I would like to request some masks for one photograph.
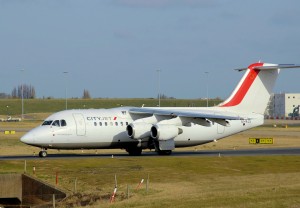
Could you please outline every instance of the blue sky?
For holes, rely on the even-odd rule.
[[[206,85],[208,82],[208,97],[216,97],[227,98],[243,74],[231,69],[243,67],[260,60],[273,63],[300,63],[299,47],[300,43],[300,1],[292,0],[250,0],[241,1],[233,0],[35,0],[0,0],[0,92],[10,93],[13,87],[23,82],[34,86],[38,97],[51,97],[64,98],[66,85],[69,97],[81,97],[84,89],[88,89],[92,97],[118,97],[122,98],[133,97],[156,97],[158,90],[158,74],[156,70],[160,69],[161,93],[178,98],[195,98],[206,97]],[[300,92],[300,68],[282,71],[275,88],[275,92]]]

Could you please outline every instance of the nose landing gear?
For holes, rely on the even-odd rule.
[[[43,158],[46,157],[47,157],[47,153],[46,149],[42,148],[42,149],[39,153],[39,157]]]

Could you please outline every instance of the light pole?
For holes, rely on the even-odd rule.
[[[160,90],[160,74],[161,70],[159,69],[157,70],[156,70],[158,74],[158,107],[160,107],[160,101],[161,97]]]
[[[9,116],[9,111],[8,113],[9,106],[7,104],[6,108],[7,114],[7,119]]]
[[[206,101],[207,104],[207,108],[208,106],[208,76],[209,72],[205,72],[206,76],[206,97],[207,103]]]
[[[22,73],[21,78],[22,76],[21,87],[21,104],[22,108],[21,106],[22,110],[21,118],[23,121],[24,117],[24,88],[23,84],[24,86],[23,81],[23,73],[25,70],[24,69],[20,69],[21,73]]]
[[[68,72],[66,71],[62,73],[66,74],[65,75],[65,105],[67,111],[67,76]]]

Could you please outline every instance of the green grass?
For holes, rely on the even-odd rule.
[[[36,166],[36,176],[52,184],[55,184],[55,173],[59,172],[59,187],[73,193],[75,177],[77,179],[77,190],[83,194],[106,195],[110,194],[114,187],[114,175],[117,174],[118,188],[116,203],[110,206],[107,199],[97,202],[93,206],[112,207],[206,207],[298,207],[300,202],[300,156],[257,156],[253,157],[158,157],[107,158],[52,160],[27,160],[27,167],[30,174],[33,166]],[[22,173],[24,161],[1,161],[0,173],[14,172]],[[145,190],[145,184],[138,190],[134,190],[142,178],[146,179],[149,175],[150,179],[149,194]],[[131,197],[127,201],[126,194],[127,185],[130,186]]]
[[[143,105],[143,104],[147,107],[155,107],[158,103],[157,99],[150,99],[152,98],[144,99],[140,99],[135,99],[68,99],[68,109],[97,108],[110,108],[124,106],[134,106],[138,107]],[[48,113],[60,111],[65,109],[65,99],[24,99],[24,114],[41,113]],[[206,106],[206,100],[194,99],[165,99],[161,100],[161,107],[182,107],[193,106],[197,107]],[[21,115],[21,99],[0,99],[0,115]],[[220,100],[209,100],[209,106],[220,104]]]

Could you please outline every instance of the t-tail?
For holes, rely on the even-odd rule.
[[[247,70],[246,72],[233,92],[229,98],[219,105],[220,107],[229,108],[229,110],[241,112],[250,113],[264,114],[266,108],[268,103],[276,80],[281,69],[286,68],[300,68],[300,65],[288,64],[281,64],[259,63],[255,63],[246,68],[238,69],[236,70],[241,71]]]

